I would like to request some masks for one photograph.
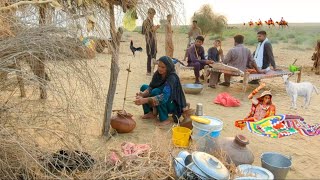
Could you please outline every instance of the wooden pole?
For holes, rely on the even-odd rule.
[[[122,110],[122,112],[124,112],[125,102],[126,102],[127,90],[128,85],[129,75],[131,71],[130,67],[130,63],[129,62],[129,66],[127,70],[128,71],[126,83],[124,96],[124,100]]]
[[[302,67],[300,67],[300,69],[298,73],[297,82],[298,83],[302,82],[301,81],[302,71]]]
[[[46,60],[41,58],[38,60],[33,60],[33,64],[34,63],[36,64],[33,66],[35,69],[34,71],[36,75],[37,76],[40,83],[39,85],[40,93],[40,98],[42,99],[46,99],[47,97],[47,93],[46,86],[47,84],[45,76],[45,66],[44,61]],[[42,26],[46,24],[46,6],[45,4],[39,7],[39,26]]]
[[[243,80],[243,93],[245,98],[245,95],[247,88],[249,80],[249,77],[250,73],[249,72],[245,72]]]
[[[111,119],[113,103],[116,90],[117,82],[119,71],[119,50],[121,37],[123,33],[122,29],[120,27],[116,33],[115,16],[114,9],[114,5],[110,3],[109,7],[110,23],[110,31],[111,37],[110,48],[112,53],[111,64],[109,87],[106,101],[104,117],[103,125],[102,130],[102,134],[107,137],[111,136],[109,135]]]

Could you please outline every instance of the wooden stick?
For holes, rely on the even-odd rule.
[[[299,59],[295,59],[295,60],[292,65],[294,65],[297,61]]]
[[[298,71],[297,83],[300,83],[302,74],[302,69],[301,67],[299,73]]]
[[[126,100],[127,90],[129,77],[130,71],[131,73],[130,66],[130,62],[129,64],[129,68],[126,70],[128,71],[126,83],[125,90],[124,99],[123,106],[122,110],[124,110]]]
[[[259,92],[262,88],[264,88],[266,84],[262,82],[261,82],[259,86],[257,88],[252,91],[253,92],[249,94],[248,99],[252,99],[255,94]]]

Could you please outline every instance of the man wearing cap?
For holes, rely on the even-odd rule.
[[[148,16],[146,20],[145,19],[142,25],[142,34],[145,34],[146,45],[147,61],[147,75],[151,76],[151,65],[152,59],[156,59],[157,49],[157,45],[156,32],[158,28],[159,30],[160,25],[154,26],[153,21],[154,16],[156,13],[155,9],[153,8],[149,8],[148,11]]]

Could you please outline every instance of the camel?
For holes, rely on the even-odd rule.
[[[251,21],[249,22],[248,23],[249,27],[253,27],[254,25],[255,24]]]
[[[281,26],[282,28],[286,27],[290,27],[288,25],[288,22],[284,21],[279,21],[281,22],[276,21],[276,24],[278,24],[280,29]]]
[[[262,22],[256,22],[254,23],[258,26],[262,26]]]
[[[269,20],[264,22],[268,25],[269,29],[271,25],[272,26],[274,27],[275,25],[276,24],[272,21],[274,20]]]
[[[259,18],[258,22],[255,22],[255,24],[259,27],[261,27],[263,24],[261,20]]]

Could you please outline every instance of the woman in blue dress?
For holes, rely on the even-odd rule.
[[[169,114],[171,114],[176,123],[180,117],[183,113],[189,109],[189,106],[187,105],[185,96],[178,76],[175,71],[175,67],[171,58],[167,56],[164,56],[159,59],[158,70],[154,74],[152,80],[149,85],[145,84],[141,86],[140,91],[136,95],[135,105],[142,105],[144,113],[143,119],[151,119],[156,118],[158,114],[160,122],[157,122],[157,125],[161,126],[166,125],[171,123],[169,120]]]

